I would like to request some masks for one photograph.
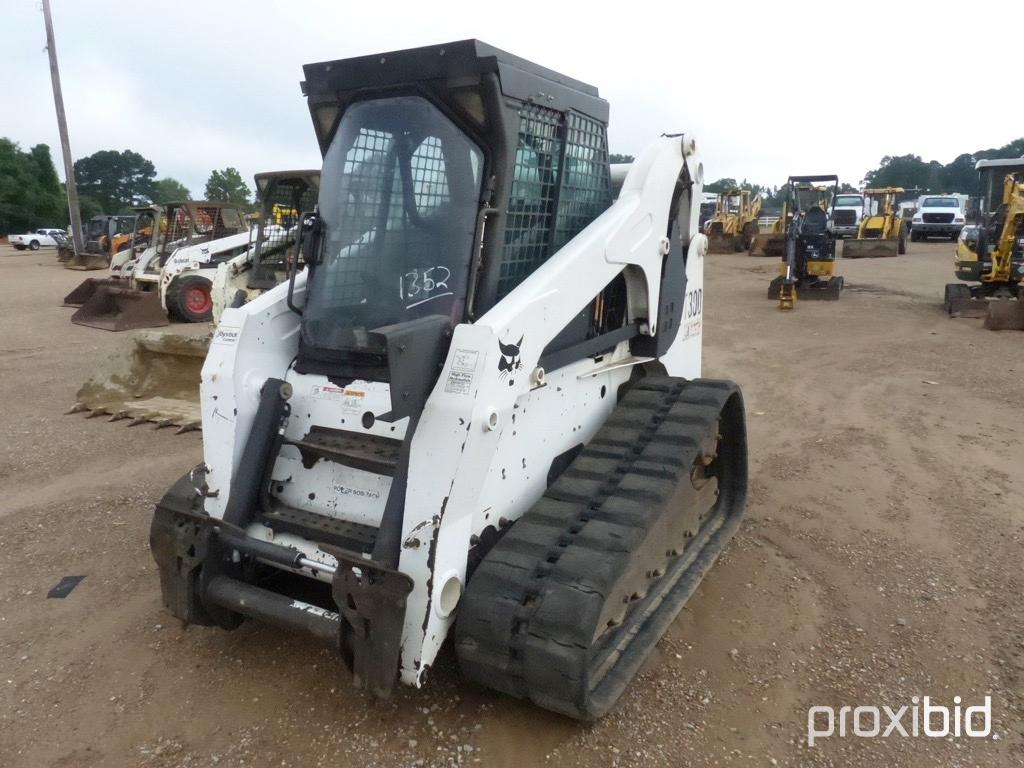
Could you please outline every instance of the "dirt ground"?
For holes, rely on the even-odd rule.
[[[391,702],[375,702],[352,690],[345,666],[311,639],[248,623],[235,632],[182,626],[163,611],[147,540],[151,507],[169,484],[200,459],[200,436],[63,414],[84,378],[125,336],[71,325],[59,300],[83,275],[60,268],[51,252],[23,253],[0,247],[0,280],[6,292],[0,311],[0,435],[0,766],[19,767],[216,766],[707,766],[1024,766],[1024,496],[1024,333],[984,331],[979,320],[950,320],[941,311],[942,286],[951,276],[951,244],[914,244],[905,258],[839,262],[849,288],[838,302],[800,302],[793,313],[782,313],[764,296],[776,262],[737,255],[709,257],[705,307],[705,375],[735,378],[746,394],[751,445],[751,496],[742,530],[657,648],[613,715],[586,727],[461,681],[449,650],[423,690],[400,689]],[[968,706],[992,696],[993,734],[985,739],[835,737],[805,743],[810,705],[900,707],[925,694],[948,706],[956,695]],[[66,575],[86,576],[67,599],[46,599],[47,591]]]

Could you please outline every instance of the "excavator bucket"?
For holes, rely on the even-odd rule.
[[[1009,299],[1005,298],[988,301],[987,311],[983,321],[984,328],[991,330],[1024,330],[1024,301],[1017,299]]]
[[[768,256],[777,258],[781,258],[785,252],[785,236],[782,234],[768,233],[759,233],[754,237],[749,253],[750,256]]]
[[[118,331],[165,326],[169,325],[167,314],[161,305],[158,291],[142,291],[109,285],[109,281],[97,281],[93,292],[70,319],[72,323],[113,331]]]
[[[899,239],[851,239],[843,241],[842,248],[842,257],[847,258],[867,258],[896,257],[899,253]]]
[[[116,353],[106,361],[102,369],[77,391],[76,403],[69,413],[87,412],[90,417],[108,415],[113,420],[131,419],[129,426],[151,421],[158,426],[177,426],[179,432],[201,427],[199,396],[200,373],[209,344],[209,335],[189,336],[174,332],[141,332],[134,337],[128,350]]]

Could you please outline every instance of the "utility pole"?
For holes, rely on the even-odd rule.
[[[49,0],[42,0],[42,8],[44,16],[47,46],[53,91],[65,172],[65,183],[67,195],[73,247],[76,254],[84,252],[83,237],[76,185],[62,92]]]

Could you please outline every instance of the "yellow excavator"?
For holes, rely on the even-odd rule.
[[[763,203],[760,193],[753,196],[750,190],[734,188],[718,194],[714,214],[704,227],[704,231],[709,239],[709,253],[741,252],[750,248],[752,243],[758,232],[758,219]]]
[[[780,310],[791,310],[795,308],[798,296],[803,299],[838,300],[844,287],[843,277],[834,275],[836,245],[834,234],[828,225],[828,209],[838,187],[838,177],[834,175],[817,175],[813,176],[790,176],[787,182],[787,195],[781,220],[786,222],[779,275],[770,282],[767,298],[778,301]]]
[[[887,187],[864,190],[868,214],[863,216],[856,238],[843,242],[842,253],[843,258],[860,258],[893,257],[906,254],[908,230],[907,224],[899,214],[896,196],[906,191],[900,187]]]
[[[955,255],[955,274],[958,279],[974,284],[952,283],[945,286],[944,304],[947,311],[953,317],[985,317],[984,327],[991,330],[1024,330],[1024,218],[1024,160],[1019,158],[1007,160],[982,160],[977,163],[981,193],[976,211],[979,217],[976,224],[964,227],[959,238]]]
[[[750,256],[784,258],[786,250],[787,233],[794,214],[791,203],[795,194],[805,206],[815,205],[823,211],[829,211],[834,192],[833,186],[824,185],[809,185],[805,182],[794,182],[801,184],[799,190],[788,190],[784,201],[781,215],[772,222],[765,231],[758,232],[751,243],[748,252]],[[790,177],[790,180],[804,178],[806,177]]]

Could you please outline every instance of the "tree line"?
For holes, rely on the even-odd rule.
[[[977,173],[974,166],[979,159],[1024,157],[1024,136],[1001,147],[985,149],[959,155],[948,164],[923,160],[919,155],[884,156],[877,167],[868,171],[857,187],[845,181],[839,184],[839,193],[857,192],[860,187],[902,187],[920,194],[935,193],[974,193],[977,186]],[[761,194],[766,209],[773,210],[781,209],[788,192],[786,183],[777,186],[763,185],[744,179],[738,181],[733,178],[725,177],[703,185],[704,192],[715,193],[738,188]],[[610,162],[632,162],[633,156],[612,154]]]
[[[157,178],[155,164],[132,150],[102,150],[74,161],[80,212],[83,222],[98,214],[128,213],[133,206],[193,199],[192,191],[172,177]],[[9,138],[0,138],[0,235],[21,232],[44,226],[66,227],[69,219],[64,185],[59,180],[49,147],[41,143],[26,151]],[[212,171],[205,185],[203,199],[229,202],[247,207],[252,205],[253,193],[236,168],[229,167]]]

